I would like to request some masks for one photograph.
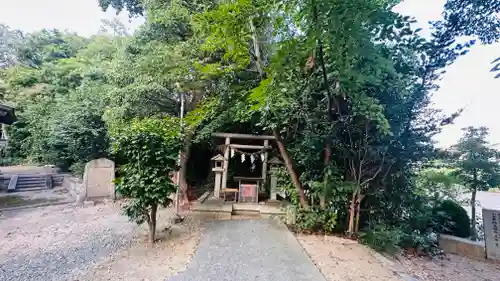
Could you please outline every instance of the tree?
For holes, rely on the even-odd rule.
[[[482,43],[489,44],[496,42],[500,39],[500,18],[498,15],[500,12],[500,3],[495,0],[447,0],[444,7],[443,15],[443,19],[433,23],[437,32],[442,34],[446,33],[449,38],[457,38],[463,36],[470,36],[479,38]]]
[[[476,240],[476,197],[477,191],[486,191],[490,188],[495,186],[499,183],[500,177],[500,155],[498,151],[489,147],[486,139],[488,135],[488,129],[485,127],[468,127],[463,129],[464,135],[453,148],[455,157],[455,162],[454,164],[458,178],[472,193],[470,204],[472,213],[470,226],[471,230],[472,239]]]
[[[492,44],[499,41],[500,35],[500,3],[495,0],[447,0],[443,13],[443,19],[432,23],[434,30],[433,35],[441,44],[447,48],[457,48],[461,49],[470,47],[476,41],[473,39],[478,38],[482,44]],[[455,44],[457,40],[463,41],[463,37],[474,38],[464,45],[460,44]],[[497,71],[498,65],[495,65],[491,71],[493,72]],[[493,63],[498,62],[497,58]],[[466,48],[463,52],[467,52]],[[498,74],[496,78],[500,77]]]
[[[447,199],[448,200],[458,200],[458,198],[464,191],[454,170],[446,167],[428,167],[430,168],[425,168],[418,172],[415,179],[418,192],[422,195],[435,200]]]
[[[179,150],[182,144],[179,132],[179,122],[175,119],[158,119],[150,118],[141,120],[135,120],[130,124],[118,131],[113,144],[115,154],[122,164],[119,169],[120,176],[117,180],[117,192],[129,200],[124,208],[125,214],[139,225],[146,221],[149,228],[149,239],[152,244],[155,240],[157,212],[159,206],[168,206],[171,202],[170,195],[177,190],[169,175],[177,169],[176,164]]]
[[[16,55],[18,44],[19,41],[22,40],[23,36],[22,32],[18,30],[14,30],[5,25],[0,24],[0,70],[5,68],[10,67],[18,63],[18,59]]]
[[[202,40],[195,36],[198,28],[195,17],[199,13],[210,8],[211,1],[201,1],[197,2],[177,0],[173,1],[154,0],[145,2],[139,9],[146,11],[148,15],[146,23],[126,47],[124,53],[116,60],[116,68],[110,74],[110,79],[115,88],[111,93],[111,108],[106,114],[107,123],[116,123],[127,122],[133,117],[168,116],[179,116],[181,96],[186,100],[185,106],[186,120],[196,120],[192,122],[185,122],[189,126],[184,127],[184,146],[181,151],[180,164],[180,186],[182,198],[187,204],[189,200],[188,195],[187,164],[190,157],[192,145],[201,121],[205,119],[204,115],[212,111],[195,110],[204,107],[204,104],[214,104],[218,97],[225,94],[225,81],[232,78],[230,70],[226,71],[208,67],[209,64],[214,64],[221,59],[219,54],[213,55],[200,47]],[[104,10],[112,2],[102,2]],[[121,1],[115,1],[113,5]],[[189,117],[194,114],[195,118]]]
[[[0,73],[1,80],[4,81],[4,98],[6,102],[15,106],[20,120],[8,129],[13,140],[7,150],[7,156],[29,162],[54,164],[65,170],[69,169],[78,174],[83,172],[83,167],[87,161],[109,155],[109,142],[106,124],[102,118],[107,104],[107,94],[110,90],[105,73],[119,46],[111,37],[97,36],[90,38],[82,38],[75,35],[53,31],[43,31],[35,33],[27,34],[12,51],[18,61],[17,65],[11,66]],[[121,41],[118,36],[116,42]]]
[[[210,147],[210,134],[215,131],[273,134],[277,141],[276,153],[283,157],[289,176],[286,185],[294,187],[289,199],[308,211],[337,219],[337,226],[353,234],[380,222],[390,227],[403,227],[429,198],[421,196],[415,174],[429,165],[438,155],[431,138],[458,115],[445,116],[430,108],[430,96],[444,68],[460,56],[471,43],[457,44],[454,36],[436,31],[434,38],[425,39],[411,28],[412,19],[391,12],[396,1],[388,0],[275,0],[194,1],[176,0],[101,0],[101,8],[112,7],[146,17],[146,23],[131,37],[116,22],[107,23],[115,32],[114,36],[102,35],[84,39],[53,30],[27,35],[26,44],[16,55],[22,65],[1,72],[2,90],[10,100],[19,105],[20,123],[14,136],[24,158],[77,163],[92,156],[80,151],[105,151],[106,143],[121,135],[125,128],[142,120],[174,119],[179,115],[181,96],[186,102],[180,168],[182,197],[187,200],[188,162],[197,162],[192,149],[198,145]],[[156,192],[166,194],[170,187],[157,191],[148,183],[139,188],[141,182],[129,179],[125,184],[134,198],[133,190],[143,190],[147,200]],[[139,200],[138,217],[153,224],[152,210],[161,202]],[[134,131],[123,140],[142,142],[135,136],[139,134],[156,150],[159,139],[148,131]],[[139,173],[138,166],[119,156],[130,174]],[[150,151],[141,149],[137,154],[149,155]],[[161,173],[154,163],[144,163]],[[160,178],[163,186],[170,186],[166,179]],[[170,171],[163,169],[164,177]]]

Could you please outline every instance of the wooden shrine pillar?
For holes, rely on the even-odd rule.
[[[222,179],[222,187],[221,185],[222,190],[226,189],[227,187],[228,168],[230,153],[230,137],[226,137],[225,140],[224,159]]]
[[[262,180],[263,178],[262,184],[262,188],[263,190],[266,185],[267,175],[267,167],[268,155],[267,148],[264,153],[264,159],[260,159],[264,161],[262,161]],[[265,139],[267,140],[264,140],[264,146],[266,149],[269,145],[269,140]]]

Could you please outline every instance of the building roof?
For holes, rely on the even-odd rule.
[[[216,161],[223,161],[226,159],[220,154],[217,155],[211,158],[211,160]]]
[[[268,164],[280,165],[284,163],[279,159],[276,157],[274,157],[268,161]]]

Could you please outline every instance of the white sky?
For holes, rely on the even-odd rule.
[[[461,135],[461,128],[472,125],[477,126],[483,125],[489,127],[491,135],[490,141],[494,143],[500,143],[500,90],[500,79],[493,79],[494,75],[489,72],[492,60],[500,56],[500,43],[488,46],[474,46],[470,53],[460,59],[450,67],[440,83],[441,87],[434,95],[434,106],[450,113],[465,106],[465,110],[454,125],[449,126],[436,138],[440,146],[448,146],[454,144]],[[117,16],[114,11],[102,12],[97,4],[97,0],[0,0],[0,22],[25,31],[32,31],[44,28],[52,28],[72,30],[83,36],[88,36],[96,33],[101,25],[101,19],[111,19]],[[441,10],[445,0],[407,0],[398,6],[396,10],[402,14],[414,16],[418,21],[418,27],[424,28],[423,35],[427,34],[428,29],[427,21],[440,19]],[[140,24],[140,20],[134,20],[129,24],[127,15],[121,14],[117,17],[133,30]],[[497,112],[499,120],[495,118]]]

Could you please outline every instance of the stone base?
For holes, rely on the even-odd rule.
[[[203,220],[225,220],[232,219],[233,216],[242,216],[254,219],[269,219],[285,217],[286,212],[283,207],[283,203],[278,201],[274,202],[265,202],[265,204],[247,203],[240,203],[224,202],[223,200],[211,198],[202,203],[195,204],[191,209],[193,214]]]
[[[483,260],[486,258],[485,247],[483,243],[469,240],[464,238],[455,237],[455,236],[441,234],[439,240],[439,245],[442,250],[446,253],[450,253],[478,260]]]

